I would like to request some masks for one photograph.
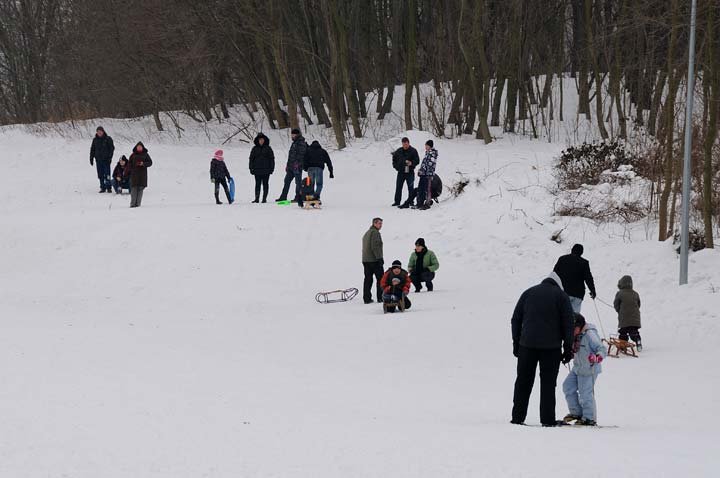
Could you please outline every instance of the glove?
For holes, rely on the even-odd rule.
[[[391,282],[394,285],[398,285],[400,283],[400,279],[398,278],[393,278]]]
[[[251,175],[255,175],[254,169],[253,171],[251,168],[250,173]]]
[[[215,183],[215,179],[211,177],[210,179],[211,183]]]
[[[330,173],[329,177],[332,178],[334,178],[334,173]]]
[[[515,357],[519,357],[519,346],[518,342],[513,341],[513,356]]]
[[[563,364],[567,364],[571,362],[573,358],[573,354],[572,350],[565,350],[562,357],[562,362]]]
[[[598,364],[602,363],[603,359],[602,355],[598,354],[590,354],[588,357],[588,361],[592,364]]]
[[[93,158],[90,158],[90,163],[92,167],[94,165],[93,160]]]
[[[591,291],[590,294],[591,299],[595,299],[597,295],[595,291]]]

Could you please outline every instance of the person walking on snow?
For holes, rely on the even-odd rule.
[[[433,282],[435,274],[439,267],[439,263],[434,252],[427,249],[424,238],[418,238],[415,243],[415,250],[411,255],[408,263],[408,267],[411,281],[415,288],[415,292],[420,292],[422,288],[422,282],[425,282],[428,292],[433,291]]]
[[[425,150],[426,152],[418,173],[419,179],[419,185],[417,191],[417,199],[416,208],[423,210],[429,209],[432,203],[432,197],[431,186],[433,175],[434,177],[437,161],[438,153],[432,140],[428,140],[425,144]]]
[[[596,291],[594,281],[588,261],[581,257],[584,251],[582,244],[575,244],[571,250],[571,254],[564,255],[559,258],[553,270],[559,276],[562,281],[562,287],[569,296],[574,312],[580,313],[583,299],[585,294],[585,285],[586,283],[592,299],[596,298]]]
[[[584,317],[577,312],[574,316],[574,333],[573,350],[574,356],[572,369],[563,383],[563,390],[568,406],[569,413],[565,416],[563,422],[568,423],[575,422],[575,425],[596,426],[596,404],[594,394],[594,388],[597,377],[602,371],[602,362],[605,355],[605,349],[595,326],[586,322]]]
[[[129,166],[125,171],[125,176],[130,178],[130,188],[131,202],[130,207],[132,208],[141,206],[144,190],[147,186],[147,169],[153,165],[152,160],[142,142],[138,142],[133,149],[133,153],[129,157]]]
[[[222,185],[229,205],[233,203],[233,199],[231,199],[227,181],[231,179],[230,175],[223,156],[223,150],[217,150],[215,153],[213,158],[210,163],[210,178],[214,185],[214,194],[217,205],[222,204],[219,198],[219,189]]]
[[[419,156],[417,150],[411,146],[408,137],[402,137],[402,146],[392,153],[392,163],[394,168],[397,172],[395,194],[392,206],[401,206],[402,192],[404,184],[407,184],[408,192],[408,200],[402,205],[403,209],[409,207],[412,202],[415,193],[414,186],[414,172],[415,168],[419,163]]]
[[[320,197],[323,187],[323,181],[324,169],[327,164],[330,178],[334,178],[334,172],[331,160],[327,151],[323,149],[318,141],[313,141],[307,150],[303,168],[311,178],[315,186],[313,194],[316,200],[320,201]]]
[[[130,189],[130,181],[128,177],[125,177],[125,170],[129,168],[129,164],[127,158],[123,154],[113,170],[112,186],[117,194],[121,194],[123,189]]]
[[[251,203],[259,203],[261,187],[263,191],[262,203],[266,203],[268,194],[269,184],[269,177],[273,174],[275,166],[274,153],[271,147],[269,138],[262,133],[259,133],[254,140],[254,146],[251,151],[249,159],[249,167],[251,175],[255,177],[255,199]]]
[[[294,201],[297,201],[299,206],[302,206],[302,200],[300,197],[300,193],[302,176],[303,164],[307,150],[307,144],[299,129],[293,128],[291,132],[292,143],[288,153],[288,160],[286,166],[286,172],[283,189],[280,196],[275,202],[288,200],[287,199],[291,183],[295,181],[295,194]]]
[[[384,264],[383,253],[383,241],[380,233],[383,223],[381,218],[377,217],[373,219],[372,224],[368,230],[363,236],[362,241],[362,260],[364,273],[363,297],[365,305],[373,302],[371,290],[374,276],[376,282],[377,302],[382,302],[382,289],[380,282],[383,275],[383,268]]]
[[[411,303],[407,296],[410,290],[411,282],[408,272],[402,269],[400,260],[395,260],[392,264],[391,268],[386,271],[382,277],[380,284],[383,290],[382,298],[383,302],[396,304],[403,300],[402,310],[410,309]],[[394,308],[388,308],[387,312],[394,312]]]
[[[555,402],[555,391],[560,363],[569,363],[573,356],[573,311],[567,294],[563,291],[560,278],[553,272],[539,284],[528,289],[521,295],[514,310],[511,322],[513,354],[517,359],[517,374],[514,389],[511,424],[524,424],[538,364],[540,368],[540,421],[543,426],[556,426]]]
[[[92,167],[94,159],[100,184],[100,193],[106,192],[111,194],[111,171],[110,169],[112,157],[114,153],[114,144],[112,138],[108,136],[102,126],[98,126],[96,130],[96,134],[92,142],[90,153],[90,163]]]
[[[618,289],[614,301],[614,307],[618,315],[618,327],[619,339],[627,341],[629,337],[635,343],[638,350],[642,351],[641,337],[639,331],[641,327],[640,301],[639,294],[633,288],[632,276],[626,275],[618,281]]]

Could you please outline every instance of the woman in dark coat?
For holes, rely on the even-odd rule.
[[[147,186],[147,168],[152,166],[152,160],[142,142],[137,142],[129,159],[129,166],[125,170],[125,176],[130,176],[131,196],[131,203],[130,207],[139,207],[141,204],[144,190]]]
[[[268,195],[269,183],[269,177],[274,171],[275,166],[274,153],[270,145],[269,138],[262,133],[259,133],[254,140],[254,146],[251,151],[249,161],[249,166],[250,172],[255,178],[255,198],[253,203],[259,203],[261,186],[263,190],[263,197],[262,202],[266,204]]]

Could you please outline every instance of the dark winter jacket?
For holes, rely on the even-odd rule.
[[[411,161],[411,165],[408,168],[408,172],[414,172],[415,168],[420,162],[418,153],[416,149],[411,146],[406,150],[401,147],[396,150],[392,155],[392,162],[394,169],[404,174],[406,166],[406,161]]]
[[[101,138],[96,134],[93,139],[90,152],[90,163],[92,164],[94,159],[98,161],[111,161],[114,153],[114,144],[112,138],[105,133]],[[104,129],[100,128],[99,129],[104,132]]]
[[[129,162],[129,166],[125,171],[125,175],[130,177],[130,184],[132,188],[141,187],[147,187],[147,168],[152,166],[152,160],[149,155],[147,150],[142,142],[138,142],[133,149],[133,153],[130,155]],[[141,153],[136,152],[137,146],[139,145],[143,146],[143,152]]]
[[[307,150],[303,167],[305,171],[312,167],[317,167],[324,170],[326,164],[327,165],[330,175],[333,176],[333,166],[331,160],[327,151],[322,148],[318,141],[313,141]]]
[[[369,229],[364,235],[362,241],[362,262],[364,263],[383,262],[383,241],[379,230],[373,225]]]
[[[433,176],[435,172],[437,161],[438,153],[436,149],[433,148],[426,152],[419,170],[418,175],[421,176]]]
[[[392,294],[395,288],[401,289],[403,293],[408,294],[412,283],[410,278],[408,272],[402,269],[396,274],[391,267],[384,274],[381,279],[380,284],[385,294]],[[396,277],[400,281],[397,285],[393,285],[392,282]]]
[[[577,254],[572,253],[560,257],[557,262],[553,270],[558,274],[562,281],[562,287],[569,296],[575,297],[583,299],[585,294],[585,283],[593,296],[595,293],[595,286],[593,277],[590,270],[589,262]]]
[[[218,159],[212,158],[210,165],[210,176],[212,180],[220,180],[224,178],[230,179],[229,171],[224,161],[216,160]]]
[[[511,322],[513,343],[525,347],[543,349],[559,349],[561,344],[565,350],[571,350],[573,343],[573,328],[574,317],[572,307],[569,299],[553,278],[546,278],[540,284],[526,290],[521,296],[515,308]]]
[[[270,145],[270,141],[268,137],[259,132],[254,141],[255,146],[251,150],[249,161],[249,168],[252,175],[264,176],[273,174],[275,167],[275,162],[274,153]],[[260,146],[259,141],[260,138],[264,138],[264,144]]]
[[[298,135],[291,145],[288,155],[288,159],[286,167],[286,171],[297,174],[302,172],[307,149],[307,144],[303,136]]]
[[[127,176],[124,172],[130,168],[129,164],[130,164],[128,160],[123,155],[122,158],[125,158],[125,166],[122,166],[119,160],[113,171],[112,176],[116,180],[119,178],[120,185],[124,188],[129,187],[130,181],[129,176],[129,172]]]
[[[618,283],[619,290],[616,295],[614,301],[614,307],[618,314],[618,328],[631,327],[641,327],[641,319],[640,308],[641,304],[639,294],[633,290],[633,284],[631,276],[627,275],[621,278]]]

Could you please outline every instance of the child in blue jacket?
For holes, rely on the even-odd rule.
[[[564,422],[568,423],[575,422],[575,425],[596,426],[596,405],[594,395],[594,387],[597,377],[602,371],[602,363],[605,353],[603,344],[595,326],[586,322],[584,317],[576,312],[575,317],[574,341],[573,348],[574,356],[572,369],[563,383],[563,390],[568,405],[569,413],[564,417]]]

